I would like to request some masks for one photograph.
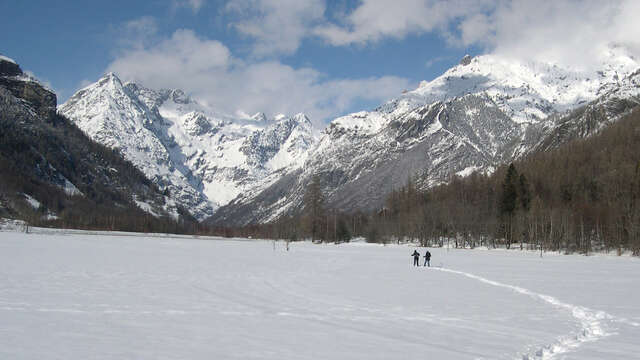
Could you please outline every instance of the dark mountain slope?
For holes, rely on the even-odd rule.
[[[92,141],[66,118],[55,113],[56,95],[42,86],[34,79],[27,78],[15,64],[1,60],[3,72],[0,76],[0,216],[26,220],[33,224],[69,227],[149,231],[179,230],[175,221],[176,215],[165,201],[165,196],[140,172],[116,152]]]

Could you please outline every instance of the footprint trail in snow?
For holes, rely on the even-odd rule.
[[[640,323],[635,322],[627,319],[614,316],[603,311],[594,310],[582,306],[565,303],[554,297],[534,292],[530,290],[517,286],[507,284],[485,278],[471,273],[440,267],[433,267],[429,269],[460,275],[494,286],[508,289],[521,294],[529,296],[533,298],[541,300],[557,308],[568,311],[576,320],[580,322],[581,327],[577,333],[559,337],[554,343],[546,345],[530,353],[522,354],[522,360],[535,359],[553,359],[560,355],[571,351],[577,348],[584,343],[589,342],[596,341],[607,336],[614,335],[613,331],[607,329],[605,322],[611,322],[620,323],[636,327],[640,327]]]

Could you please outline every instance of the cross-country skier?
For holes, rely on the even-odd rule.
[[[430,261],[431,255],[429,251],[427,250],[424,256],[425,260],[424,266],[429,266],[430,268]]]
[[[412,255],[414,259],[414,266],[419,266],[419,260],[420,256],[419,251],[418,253],[415,249]]]

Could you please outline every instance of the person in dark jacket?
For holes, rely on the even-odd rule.
[[[419,266],[419,260],[420,256],[419,251],[418,253],[415,249],[412,255],[414,259],[414,266]]]
[[[430,261],[431,255],[429,251],[427,250],[424,256],[425,260],[424,266],[429,266],[430,268]]]

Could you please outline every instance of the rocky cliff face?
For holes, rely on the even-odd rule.
[[[382,205],[386,193],[405,184],[410,177],[417,177],[419,186],[427,187],[447,181],[453,175],[464,176],[474,171],[492,171],[496,166],[536,150],[548,148],[578,136],[588,136],[638,103],[637,61],[616,49],[610,49],[600,71],[581,72],[541,63],[520,63],[495,56],[465,57],[459,64],[431,82],[423,82],[420,87],[382,105],[373,111],[350,114],[332,121],[312,149],[304,166],[287,174],[261,193],[244,195],[218,210],[212,219],[213,223],[241,224],[270,221],[283,214],[293,214],[301,211],[303,194],[314,175],[320,177],[328,207],[348,211],[358,209],[370,210]]]
[[[529,151],[545,151],[559,146],[569,141],[594,135],[604,128],[630,112],[640,104],[640,69],[621,78],[617,86],[609,87],[606,92],[594,101],[563,114],[556,114],[550,117],[551,127],[540,129],[544,136],[531,146]]]
[[[204,219],[212,215],[218,207],[224,205],[240,194],[255,192],[272,183],[278,178],[279,173],[303,163],[310,147],[314,141],[311,123],[305,115],[301,114],[291,117],[281,116],[268,120],[264,114],[258,114],[250,119],[237,119],[219,114],[194,100],[180,90],[154,90],[135,83],[124,83],[114,74],[108,74],[97,82],[73,95],[59,110],[71,119],[93,139],[105,145],[117,149],[163,189],[167,189],[173,199],[187,208],[199,219]]]
[[[55,222],[59,226],[105,226],[108,217],[126,219],[133,223],[138,219],[144,219],[150,213],[156,216],[177,219],[183,211],[168,199],[140,172],[111,150],[92,141],[67,119],[55,113],[56,95],[33,78],[25,75],[17,64],[8,58],[0,56],[0,215],[23,219],[38,223]]]
[[[22,70],[21,70],[20,66],[11,59],[0,55],[0,76],[7,77],[19,76],[19,75],[23,74]]]
[[[181,165],[181,158],[185,156],[179,151],[170,152],[175,142],[171,136],[164,131],[166,123],[159,113],[156,104],[167,100],[173,95],[169,92],[157,93],[132,85],[126,86],[113,74],[108,74],[93,85],[78,92],[60,107],[59,111],[70,119],[91,138],[102,144],[115,149],[140,169],[162,189],[170,193],[173,200],[189,209],[195,217],[204,217],[212,213],[213,209],[199,189],[200,185],[188,168]]]
[[[610,48],[604,55],[600,70],[579,71],[545,63],[520,62],[494,55],[464,58],[441,76],[383,104],[374,110],[354,113],[332,120],[316,140],[306,115],[268,119],[263,113],[249,119],[235,119],[217,114],[177,90],[150,90],[138,84],[122,83],[113,73],[73,96],[60,110],[71,118],[95,140],[118,149],[159,185],[169,190],[176,201],[185,205],[200,219],[213,215],[210,221],[217,224],[235,225],[271,221],[284,214],[293,214],[301,211],[303,194],[313,176],[320,177],[328,207],[347,211],[359,209],[368,210],[381,206],[386,193],[406,183],[410,177],[418,177],[420,186],[427,187],[447,181],[454,175],[464,176],[474,171],[491,172],[496,166],[537,150],[552,147],[576,136],[588,136],[637,104],[639,64],[622,49]]]
[[[0,85],[5,87],[16,97],[22,99],[28,103],[37,114],[49,118],[53,117],[56,112],[57,99],[55,93],[45,87],[36,79],[23,73],[19,65],[12,60],[6,57],[0,56]]]

